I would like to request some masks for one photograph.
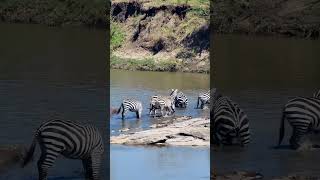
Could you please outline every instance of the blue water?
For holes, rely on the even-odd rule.
[[[111,135],[118,135],[120,129],[124,129],[128,128],[132,131],[136,131],[144,129],[148,129],[150,125],[161,122],[161,120],[149,117],[148,112],[149,99],[152,95],[159,94],[168,95],[171,88],[176,88],[182,91],[187,95],[189,102],[187,109],[181,110],[178,109],[175,114],[177,116],[185,115],[195,117],[204,116],[208,116],[208,111],[195,109],[197,97],[198,93],[209,89],[209,76],[196,74],[184,73],[145,72],[136,72],[112,70],[111,75],[110,103],[111,107],[117,108],[120,106],[122,99],[129,97],[135,98],[141,101],[144,107],[142,118],[139,120],[135,118],[135,113],[128,113],[126,119],[122,120],[120,115],[115,115],[110,118],[110,123]],[[124,179],[139,180],[143,179],[162,180],[194,180],[209,179],[210,165],[210,152],[209,147],[193,148],[195,147],[157,147],[135,146],[111,145],[110,155],[111,175],[111,180],[120,180]]]

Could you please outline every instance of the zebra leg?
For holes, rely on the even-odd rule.
[[[294,127],[293,132],[292,130],[292,135],[290,139],[290,146],[294,149],[298,149],[300,147],[302,142],[301,142],[303,138],[306,133],[303,129],[297,129],[297,127]]]
[[[54,163],[58,155],[58,153],[54,153],[50,151],[48,152],[47,152],[43,150],[41,154],[41,156],[37,163],[38,166],[39,180],[47,180],[48,171],[52,166]]]
[[[197,108],[199,108],[199,102],[200,98],[198,96],[197,104]]]
[[[122,119],[126,118],[125,117],[126,112],[125,108],[123,108],[122,115]]]
[[[93,152],[91,156],[88,161],[88,167],[90,175],[90,180],[99,180],[100,178],[100,173],[102,157],[102,153],[98,152]]]

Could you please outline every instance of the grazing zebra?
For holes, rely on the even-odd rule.
[[[224,96],[217,96],[217,98],[213,104],[211,113],[213,118],[213,135],[214,143],[219,145],[219,143],[229,145],[234,144],[234,140],[238,140],[241,146],[247,145],[250,141],[250,136],[249,121],[245,113],[239,106],[239,105],[234,102],[229,98]]]
[[[137,100],[133,99],[125,99],[121,104],[117,112],[117,114],[119,114],[122,108],[122,118],[123,120],[127,111],[135,112],[138,119],[141,118],[142,112],[143,107],[141,102]]]
[[[52,120],[44,123],[38,128],[34,136],[32,143],[28,152],[23,162],[22,167],[26,166],[31,160],[36,146],[37,141],[41,150],[41,155],[39,159],[37,164],[38,166],[39,180],[47,180],[48,171],[53,165],[56,159],[60,154],[67,158],[74,159],[81,159],[85,171],[85,175],[86,179],[94,180],[98,180],[100,176],[100,168],[103,155],[104,151],[104,146],[102,138],[100,134],[96,128],[92,126],[88,125],[80,125],[75,123],[75,122],[63,120]]]
[[[320,100],[320,90],[319,90],[313,94],[314,99],[315,98],[319,98]]]
[[[155,115],[157,109],[160,109],[162,116],[164,116],[164,112],[165,110],[167,115],[168,113],[173,114],[175,111],[175,99],[177,95],[178,90],[176,89],[172,90],[169,96],[162,96],[156,95],[151,97],[150,104],[150,110],[149,114],[151,115]]]
[[[200,104],[200,108],[203,109],[205,104],[210,104],[210,90],[209,90],[206,92],[200,93],[198,96],[197,104],[197,108],[199,108],[199,102]]]
[[[320,129],[320,99],[312,97],[311,98],[303,97],[297,97],[290,100],[285,105],[283,109],[281,122],[280,127],[278,146],[280,145],[284,136],[285,131],[284,122],[286,118],[293,129],[292,134],[290,140],[290,144],[293,149],[298,149],[301,145],[304,138],[306,134],[319,131]]]
[[[188,104],[188,99],[184,93],[180,91],[176,94],[178,95],[175,97],[175,107],[182,108],[186,108]]]

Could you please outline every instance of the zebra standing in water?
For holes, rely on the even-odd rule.
[[[125,99],[121,104],[117,112],[117,114],[119,114],[122,108],[122,118],[123,120],[127,111],[135,112],[138,119],[141,118],[142,112],[143,107],[141,102],[137,100],[133,99]]]
[[[205,104],[210,104],[210,90],[209,90],[206,92],[200,93],[198,96],[197,104],[197,108],[199,108],[199,102],[200,104],[200,108],[203,109]]]
[[[175,107],[182,108],[186,108],[188,104],[188,99],[184,93],[180,91],[179,91],[176,97],[175,98]]]
[[[102,138],[100,134],[96,128],[92,126],[88,125],[80,125],[75,123],[71,121],[61,120],[52,120],[44,123],[38,128],[35,134],[31,145],[22,165],[23,167],[27,165],[31,160],[35,149],[37,141],[41,150],[41,155],[37,163],[38,166],[39,180],[47,180],[48,171],[50,167],[52,167],[56,159],[60,154],[67,158],[74,159],[81,159],[82,161],[85,172],[85,179],[96,180],[100,179],[100,169],[101,163],[103,156],[104,150],[104,146]]]
[[[290,144],[293,149],[298,149],[301,145],[304,138],[306,134],[319,131],[320,129],[320,99],[316,98],[319,94],[315,93],[314,96],[310,98],[306,97],[297,97],[290,100],[285,105],[283,109],[281,122],[280,127],[278,146],[280,145],[284,136],[285,130],[284,122],[286,118],[293,129],[292,134],[290,140]]]
[[[161,114],[163,116],[167,115],[168,113],[173,114],[175,111],[175,99],[177,95],[178,90],[176,89],[172,89],[170,96],[162,96],[156,95],[151,97],[150,104],[150,110],[149,114],[154,116],[156,114],[156,110],[160,108]],[[164,111],[166,111],[166,114],[164,115]]]
[[[239,140],[241,146],[247,145],[250,141],[250,136],[249,121],[245,113],[239,106],[239,105],[234,102],[229,98],[221,95],[213,96],[215,97],[211,111],[213,120],[213,135],[214,143],[219,145],[220,143],[223,144],[230,145],[234,143],[234,140]]]

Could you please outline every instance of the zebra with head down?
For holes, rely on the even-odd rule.
[[[22,167],[26,166],[32,159],[37,142],[41,150],[41,155],[37,163],[38,166],[39,180],[47,180],[48,172],[50,168],[54,165],[55,161],[58,157],[62,155],[67,158],[74,159],[81,159],[85,172],[85,176],[86,180],[100,180],[100,172],[101,166],[104,150],[104,146],[102,138],[98,130],[94,127],[90,125],[81,125],[71,121],[63,120],[51,120],[42,124],[37,130],[34,136],[32,143],[28,152],[23,162]]]
[[[203,109],[206,104],[210,104],[210,90],[209,90],[206,92],[199,93],[197,101],[197,107],[195,108],[199,108],[199,102],[200,104],[200,108]]]
[[[211,92],[212,94],[212,104],[210,114],[212,120],[213,118],[213,142],[218,145],[222,144],[231,145],[235,143],[239,143],[242,147],[246,145],[250,142],[250,136],[249,121],[245,112],[241,109],[239,105],[233,101],[228,97],[220,95],[214,88]]]
[[[319,96],[320,94],[320,90],[312,95],[314,97],[296,97],[290,100],[284,105],[282,113],[282,117],[280,125],[280,129],[278,145],[279,147],[284,137],[285,129],[284,121],[287,120],[293,129],[291,137],[289,141],[290,145],[293,149],[298,149],[302,144],[307,134],[314,133],[318,133],[320,130],[320,100]]]
[[[163,116],[167,115],[172,114],[175,112],[175,99],[177,95],[178,90],[176,89],[171,91],[170,96],[166,96],[156,95],[151,97],[150,102],[150,110],[149,114],[154,116],[156,114],[156,110],[159,109],[161,111],[161,115]]]

